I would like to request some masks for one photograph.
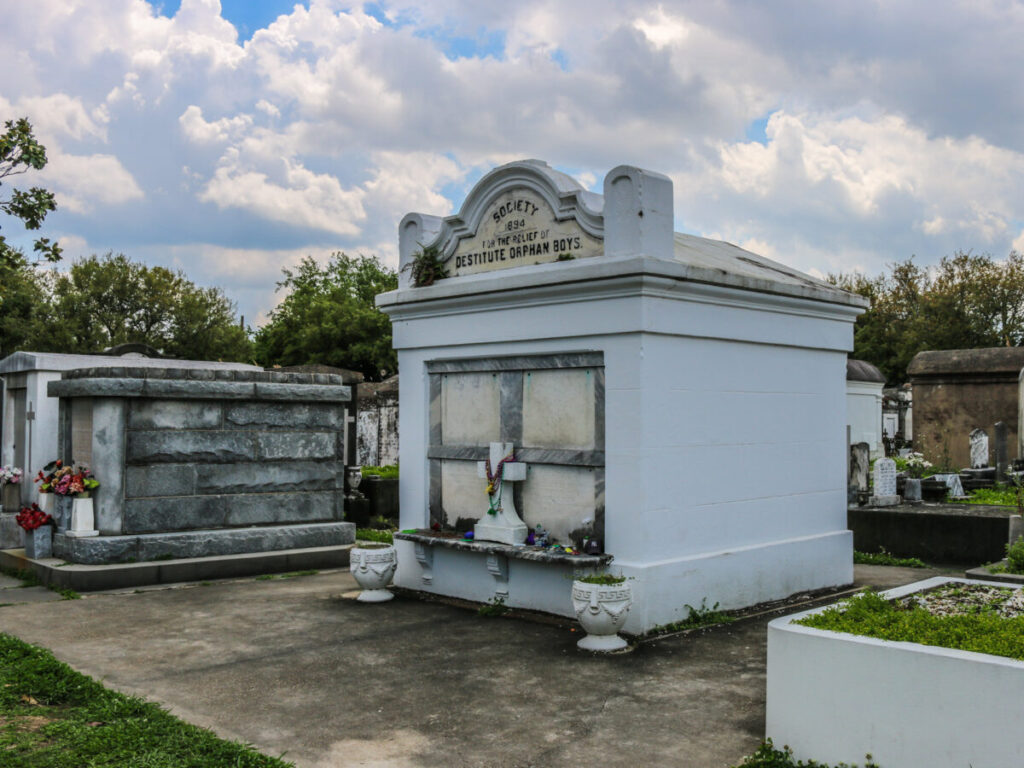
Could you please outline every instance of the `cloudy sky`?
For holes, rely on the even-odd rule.
[[[308,254],[324,259],[334,250],[378,255],[396,265],[398,220],[408,211],[451,214],[475,181],[494,165],[524,157],[542,158],[598,191],[606,171],[630,163],[668,174],[675,180],[675,229],[733,242],[813,274],[859,269],[874,275],[888,263],[914,255],[925,265],[962,248],[1003,257],[1024,239],[1024,2],[993,0],[949,2],[887,0],[650,2],[563,0],[381,2],[235,0],[4,0],[0,44],[0,120],[28,116],[49,152],[50,164],[37,180],[58,194],[59,210],[48,218],[44,234],[60,237],[67,259],[114,250],[138,260],[182,269],[198,284],[222,286],[249,322],[260,322],[274,305],[280,270]],[[14,221],[0,221],[11,241],[19,242]]]

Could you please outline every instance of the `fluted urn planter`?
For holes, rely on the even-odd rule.
[[[588,634],[576,644],[580,649],[599,652],[617,651],[626,648],[629,643],[617,634],[624,625],[633,600],[631,588],[624,578],[603,577],[604,583],[595,583],[584,580],[574,580],[572,590],[572,598],[575,616]]]
[[[362,590],[357,600],[370,603],[383,602],[393,599],[394,595],[386,588],[393,578],[397,565],[397,553],[394,545],[382,544],[367,544],[355,547],[350,552],[350,571]]]

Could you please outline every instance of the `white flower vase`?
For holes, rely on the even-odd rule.
[[[577,647],[584,650],[599,652],[617,651],[626,648],[628,643],[617,634],[625,623],[627,615],[632,603],[632,590],[626,581],[616,584],[594,584],[575,580],[572,589],[572,598],[575,615],[588,635],[578,641]]]
[[[38,493],[38,505],[41,510],[52,517],[54,516],[56,507],[56,496],[52,493]]]
[[[393,577],[397,566],[397,553],[393,544],[382,547],[354,547],[350,552],[350,571],[362,590],[357,600],[361,602],[384,602],[393,599],[394,595],[386,589]]]
[[[98,536],[99,532],[95,528],[95,521],[93,501],[92,497],[74,497],[69,523],[64,535],[69,537],[80,538]]]

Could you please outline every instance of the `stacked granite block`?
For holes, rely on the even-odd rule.
[[[55,550],[75,562],[92,563],[226,554],[351,543],[355,527],[343,521],[344,445],[345,407],[351,392],[336,375],[233,370],[130,368],[75,369],[49,385],[49,395],[61,397],[61,443],[65,456],[70,456],[71,398],[89,398],[92,418],[92,466],[103,485],[95,500],[99,537],[90,539],[56,538]]]

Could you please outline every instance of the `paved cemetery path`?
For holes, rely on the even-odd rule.
[[[341,596],[356,586],[346,571],[297,578],[219,582],[212,585],[87,596],[80,600],[0,607],[0,630],[51,649],[60,659],[118,689],[161,702],[183,718],[308,768],[458,766],[654,765],[708,768],[733,765],[756,748],[763,735],[766,616],[644,644],[628,655],[600,659],[576,652],[571,624],[483,618],[458,607],[399,598],[388,604],[366,606]],[[924,578],[937,572],[858,567],[858,580],[886,586]]]

